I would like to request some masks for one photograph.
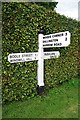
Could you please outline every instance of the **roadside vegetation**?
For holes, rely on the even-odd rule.
[[[3,106],[3,118],[78,118],[78,83],[79,79],[72,79],[74,80],[69,80],[69,82],[66,82],[62,84],[64,85],[56,86],[55,88],[48,90],[50,91],[45,91],[45,94],[42,96],[37,96],[31,99],[29,99],[25,101],[11,102],[13,103],[8,104]]]

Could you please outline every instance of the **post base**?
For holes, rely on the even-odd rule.
[[[40,95],[40,96],[44,94],[44,86],[39,86],[38,85],[37,90],[38,95]]]

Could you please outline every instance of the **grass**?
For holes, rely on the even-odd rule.
[[[17,102],[13,102],[7,105],[4,105],[3,108],[3,112],[2,110],[3,116],[3,118],[78,118],[78,80],[80,79],[76,79],[72,80],[69,80],[71,81],[67,82],[60,86],[58,86],[54,88],[49,90],[46,95],[42,96],[38,96],[28,100],[21,102],[22,101]]]
[[[0,120],[2,119],[2,106],[0,104]]]

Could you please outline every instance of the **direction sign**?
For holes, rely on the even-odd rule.
[[[43,48],[56,47],[65,47],[69,45],[70,43],[70,35],[69,31],[65,31],[67,32],[61,32],[53,34],[51,34],[43,36]]]
[[[36,58],[37,52],[33,52],[31,53],[13,53],[8,55],[8,61],[11,63],[23,62],[28,61],[32,61],[37,60],[37,56]]]
[[[60,56],[60,52],[58,51],[54,51],[52,52],[44,52],[44,58],[42,59],[46,59],[57,58]]]
[[[30,61],[38,60],[39,54],[38,56],[38,52],[33,52],[31,53],[13,53],[8,55],[8,61],[11,63],[23,62]],[[49,59],[54,58],[58,58],[60,55],[59,51],[54,51],[52,52],[44,52],[43,55],[43,59]]]

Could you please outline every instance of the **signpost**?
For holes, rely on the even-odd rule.
[[[56,51],[44,52],[44,48],[55,47],[65,47],[69,45],[70,43],[70,35],[69,31],[61,32],[53,34],[45,35],[44,36],[42,31],[41,31],[38,36],[38,41],[39,47],[38,52],[26,53],[13,53],[8,55],[8,61],[11,63],[23,62],[30,61],[38,60],[38,67],[37,71],[38,87],[38,93],[41,94],[43,93],[44,89],[44,59],[58,58],[60,55],[59,51]]]

